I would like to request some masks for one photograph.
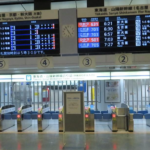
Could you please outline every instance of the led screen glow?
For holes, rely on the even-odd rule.
[[[54,20],[47,20],[21,21],[5,22],[1,22],[0,25],[0,55],[5,56],[26,56],[33,55],[31,56],[41,55],[45,55],[58,54],[59,52],[59,24],[58,19]]]
[[[134,16],[117,16],[109,17],[89,18],[78,18],[78,52],[81,53],[95,53],[93,52],[105,53],[110,52],[108,53],[125,52],[149,52],[150,50],[150,15],[138,15]]]

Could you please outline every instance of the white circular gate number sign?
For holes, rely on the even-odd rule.
[[[0,62],[0,70],[5,70],[9,68],[8,65],[9,67],[8,60],[6,59],[2,59],[1,57]]]
[[[0,60],[0,68],[3,69],[5,67],[6,63],[4,60]]]
[[[53,58],[51,57],[42,57],[44,58],[39,58],[38,61],[38,68],[40,69],[53,68]]]
[[[89,57],[85,57],[87,58],[84,58],[82,62],[85,67],[90,67],[92,65],[92,61]]]
[[[42,67],[47,67],[51,64],[50,63],[49,59],[45,58],[44,58],[42,59],[41,59],[40,63]]]
[[[119,61],[121,64],[125,64],[128,63],[128,56],[124,54],[122,54],[121,56],[120,54]]]

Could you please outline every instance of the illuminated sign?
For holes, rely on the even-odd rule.
[[[150,77],[150,72],[148,71],[131,71],[129,72],[106,72],[88,73],[62,73],[54,74],[34,74],[28,75],[30,74],[16,75],[12,75],[12,78],[10,78],[10,82],[30,82],[39,81],[43,81],[47,82],[48,81],[52,81],[51,84],[56,81],[56,82],[61,81],[75,81],[92,80],[102,80],[119,79],[149,79]],[[29,81],[27,77],[28,77],[31,76],[30,81]]]
[[[31,56],[42,55],[46,55],[59,54],[59,28],[58,11],[32,11],[34,12],[30,12],[6,13],[0,14],[0,55],[3,56],[26,56],[33,55]],[[54,12],[54,18],[50,16],[52,15],[50,14]]]
[[[148,10],[150,7],[150,5],[146,6],[141,6],[111,7],[105,7],[93,8],[79,9],[78,12],[78,20],[77,18],[78,26],[78,52],[81,53],[107,53],[130,52],[150,52],[150,15]],[[85,17],[83,17],[83,13]],[[83,12],[88,12],[86,13]]]

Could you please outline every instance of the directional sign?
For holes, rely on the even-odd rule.
[[[123,54],[115,54],[115,64],[118,65],[132,65],[132,54],[130,53],[125,53]]]
[[[0,70],[7,70],[9,68],[9,64],[7,59],[0,58]]]
[[[79,61],[79,66],[82,68],[95,68],[95,58],[92,56],[80,56]]]
[[[38,68],[41,69],[53,68],[53,58],[51,57],[41,57],[43,58],[39,58],[38,61]]]

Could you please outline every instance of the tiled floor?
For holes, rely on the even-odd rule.
[[[83,149],[85,141],[86,141],[86,150],[149,150],[150,148],[150,127],[148,127],[144,124],[140,123],[135,124],[134,128],[135,128],[134,132],[130,133],[125,131],[121,131],[113,133],[110,130],[106,122],[102,123],[98,122],[95,122],[95,133],[86,133],[85,136],[81,134],[72,135],[70,134],[66,136],[65,137],[63,133],[58,133],[58,125],[57,121],[50,122],[50,126],[42,133],[38,133],[37,130],[37,125],[35,121],[33,121],[33,125],[22,133],[18,133],[16,132],[17,130],[16,126],[5,131],[1,133],[0,134],[0,150],[61,150],[63,146],[64,138],[66,143],[66,145],[65,149],[68,150],[78,150]]]

